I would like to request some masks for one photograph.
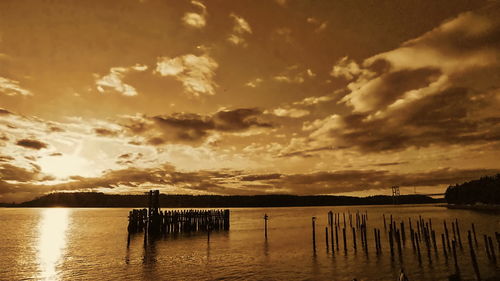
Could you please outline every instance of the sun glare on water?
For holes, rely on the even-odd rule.
[[[39,276],[35,279],[46,280],[60,280],[60,276],[58,276],[58,267],[62,262],[67,240],[67,234],[66,234],[69,222],[69,218],[70,210],[66,208],[50,208],[42,211],[42,218],[39,225],[38,261],[39,271]]]

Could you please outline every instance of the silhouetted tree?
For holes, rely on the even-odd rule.
[[[445,198],[448,203],[455,204],[472,204],[478,202],[488,204],[500,204],[500,174],[493,176],[486,176],[479,179],[452,186],[448,187],[445,194]]]

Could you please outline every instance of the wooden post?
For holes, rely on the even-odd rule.
[[[457,234],[458,240],[460,248],[461,249],[463,248],[461,238],[459,226],[458,219],[457,220],[456,218],[455,223]]]
[[[385,214],[383,214],[384,230],[385,229],[386,230],[387,229],[386,225],[386,221]]]
[[[356,240],[356,231],[354,227],[352,227],[353,241],[353,245],[355,251],[357,249]]]
[[[391,256],[394,256],[394,247],[393,243],[394,245],[393,238],[393,229],[391,228],[389,232],[389,240],[390,250]]]
[[[344,251],[347,252],[347,248],[346,235],[346,229],[344,228],[342,229],[343,239],[344,247]]]
[[[414,251],[416,250],[415,241],[415,234],[413,228],[410,228],[410,236],[412,243],[412,247]]]
[[[486,253],[488,257],[488,259],[491,259],[491,256],[489,250],[488,240],[486,235],[483,235],[484,239]]]
[[[477,241],[475,227],[473,222],[472,224],[472,228],[473,232],[474,240],[476,247],[478,247],[478,243]]]
[[[435,231],[433,229],[431,233],[432,235],[432,240],[435,253],[437,256],[437,247],[435,235]]]
[[[335,240],[336,250],[339,251],[338,235],[338,227],[335,227]]]
[[[453,240],[452,243],[452,251],[454,262],[455,268],[455,272],[457,275],[461,275],[460,274],[457,258],[456,251],[456,244],[457,244],[455,240]]]
[[[331,248],[333,254],[334,252],[334,231],[333,226],[334,228],[333,221],[333,215],[332,213],[332,218],[330,228],[330,232]]]
[[[326,250],[328,254],[329,250],[329,241],[328,237],[329,235],[328,231],[328,227],[325,227],[325,234]]]
[[[266,214],[264,215],[265,227],[265,237],[266,241],[268,237],[267,233],[268,233],[267,229],[268,215]]]
[[[445,242],[445,238],[444,234],[441,234],[442,242],[443,252],[446,259],[447,260],[448,258],[447,251],[446,247],[447,249]]]
[[[490,246],[490,253],[494,262],[496,262],[496,256],[493,241],[492,243],[492,239],[489,235],[488,237],[488,241]]]
[[[401,224],[401,233],[403,245],[406,245],[406,241],[405,228],[404,221],[401,221],[400,226]]]
[[[315,232],[315,225],[316,217],[312,217],[312,234],[313,248],[314,252],[316,251],[316,247]]]
[[[420,248],[419,239],[416,239],[416,245],[418,257],[419,263],[421,262],[421,255]]]
[[[480,273],[474,250],[474,248],[472,244],[471,232],[469,230],[468,232],[468,242],[470,251],[471,259],[474,271],[476,276],[476,280],[481,281]]]
[[[446,237],[447,247],[449,252],[451,250],[449,238],[449,234],[448,229],[446,223],[446,221],[444,221],[445,237]]]

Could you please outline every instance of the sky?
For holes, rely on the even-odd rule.
[[[167,194],[220,194],[224,195],[291,194],[306,195],[323,194],[365,196],[391,193],[391,186],[399,185],[402,194],[442,193],[447,186],[500,172],[500,3],[496,1],[466,0],[335,0],[233,0],[187,1],[175,0],[45,1],[1,0],[0,5],[0,202],[21,202],[52,192],[89,191],[138,194],[153,188]]]

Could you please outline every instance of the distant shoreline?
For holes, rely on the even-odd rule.
[[[393,205],[393,200],[392,196],[379,196],[359,197],[324,195],[307,196],[287,195],[265,195],[243,196],[201,195],[172,195],[160,194],[160,207],[165,208],[231,208],[274,207],[295,207],[318,206],[341,206],[364,205]],[[147,197],[144,195],[118,195],[88,192],[82,192],[80,193],[57,193],[49,194],[33,200],[15,205],[9,204],[0,204],[0,207],[79,207],[98,208],[119,207],[128,208],[147,207]],[[421,195],[403,195],[398,198],[398,204],[425,204],[442,203],[444,201]]]

